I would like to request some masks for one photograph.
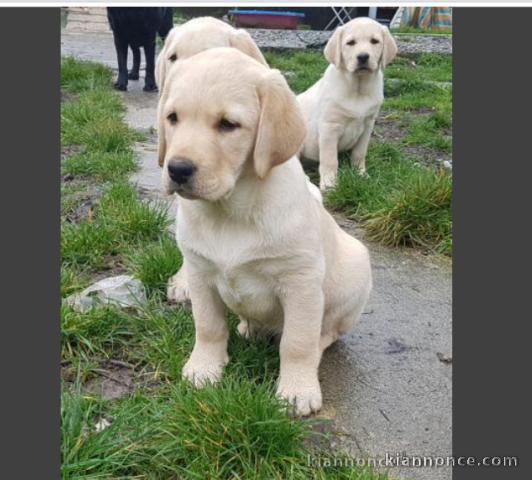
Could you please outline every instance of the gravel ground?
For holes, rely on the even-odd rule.
[[[248,31],[256,42],[260,48],[287,49],[321,48],[326,44],[333,31],[288,30],[248,29]],[[423,52],[452,54],[452,35],[427,35],[395,34],[400,53],[418,53]]]

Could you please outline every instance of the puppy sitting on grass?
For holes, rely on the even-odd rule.
[[[338,166],[338,152],[351,151],[351,164],[357,168],[360,174],[365,174],[365,159],[369,142],[376,118],[383,101],[383,70],[393,59],[397,52],[397,47],[393,38],[388,29],[370,18],[357,18],[336,29],[323,51],[330,64],[322,78],[306,91],[297,96],[307,127],[307,134],[300,156],[319,162],[320,186],[322,190],[335,186]]]
[[[341,230],[309,188],[306,176],[296,155],[305,135],[304,122],[295,98],[279,71],[269,69],[234,48],[216,48],[198,54],[175,65],[167,78],[159,103],[159,156],[163,169],[163,183],[168,193],[177,192],[181,198],[176,240],[187,263],[187,276],[196,331],[195,345],[182,374],[197,386],[218,381],[228,360],[227,347],[229,333],[226,318],[226,307],[240,316],[240,333],[259,332],[281,333],[278,395],[292,404],[297,415],[307,415],[321,408],[322,399],[318,376],[318,368],[323,350],[358,321],[371,289],[371,273],[368,252],[361,243]]]

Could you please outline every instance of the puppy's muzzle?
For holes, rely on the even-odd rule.
[[[168,171],[168,174],[172,181],[179,185],[183,185],[189,181],[193,176],[196,172],[197,168],[192,161],[186,158],[178,157],[170,160],[167,167]]]

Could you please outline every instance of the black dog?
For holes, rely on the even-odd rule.
[[[108,20],[113,33],[117,55],[119,72],[117,81],[114,85],[117,90],[127,91],[128,78],[135,80],[139,79],[140,57],[140,48],[143,47],[146,61],[146,70],[144,91],[157,91],[154,72],[155,66],[155,45],[157,32],[164,39],[173,26],[173,9],[168,7],[145,8],[141,7],[107,7]],[[133,54],[133,67],[128,75],[127,65],[128,47],[131,47]]]

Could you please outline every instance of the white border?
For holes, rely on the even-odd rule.
[[[302,7],[338,7],[342,6],[359,7],[375,6],[380,7],[393,7],[397,6],[416,7],[422,6],[463,7],[515,7],[532,6],[532,0],[512,1],[508,2],[500,1],[471,1],[467,2],[447,0],[435,0],[428,2],[424,0],[405,2],[397,1],[377,2],[369,0],[365,2],[324,2],[318,1],[314,2],[282,1],[275,2],[258,0],[254,1],[223,0],[207,2],[198,1],[194,2],[166,1],[137,1],[119,0],[103,2],[98,0],[87,0],[83,2],[65,0],[61,2],[47,1],[34,2],[21,0],[16,2],[0,2],[0,7],[96,7],[119,6],[147,6],[200,7],[231,7],[235,6],[242,7]]]

